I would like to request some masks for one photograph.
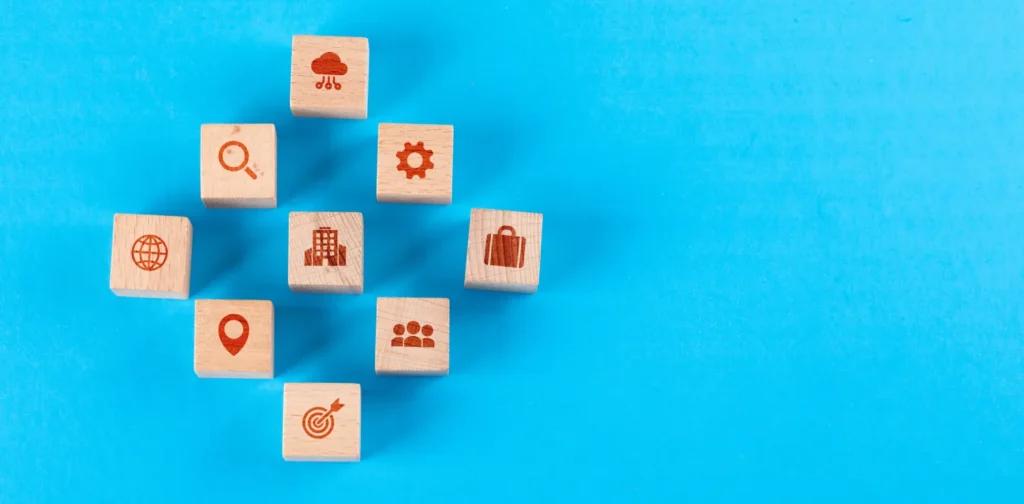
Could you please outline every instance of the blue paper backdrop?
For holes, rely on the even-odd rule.
[[[895,0],[430,2],[95,1],[9,1],[0,7],[0,502],[759,502],[1019,502],[1024,496],[1024,373],[1021,302],[1024,105],[1024,9],[1019,1],[961,2]],[[272,380],[199,380],[192,372],[193,302],[116,298],[107,288],[114,212],[185,215],[195,224],[192,298],[270,298],[277,308],[277,377]],[[199,200],[199,126],[208,122],[274,122],[279,135],[279,207],[274,210],[206,210]],[[291,35],[299,33],[367,36],[371,45],[370,116],[366,121],[294,119],[288,107]],[[294,381],[354,381],[363,384],[363,461],[356,464],[288,464],[281,459],[282,385]],[[286,283],[287,212],[296,210],[363,211],[366,225],[366,293],[361,296],[296,295]],[[373,194],[378,122],[453,123],[457,134],[453,206],[378,205]],[[468,291],[462,288],[469,212],[475,206],[545,213],[541,290],[533,296]],[[452,306],[452,374],[444,378],[378,378],[373,373],[373,327],[376,296],[449,296]]]

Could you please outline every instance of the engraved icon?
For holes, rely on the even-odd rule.
[[[393,332],[396,336],[391,341],[391,347],[414,347],[433,348],[435,343],[432,337],[434,330],[430,324],[421,326],[417,321],[411,321],[404,325],[396,324],[393,328]],[[416,335],[422,333],[423,339]],[[409,336],[403,337],[408,331]]]
[[[404,150],[396,153],[399,160],[397,167],[398,171],[404,171],[407,179],[412,179],[415,175],[422,179],[426,177],[426,170],[434,168],[431,158],[433,151],[425,149],[424,143],[421,141],[414,145],[408,141],[404,145]],[[416,167],[410,166],[409,159],[412,154],[415,154],[419,162]]]
[[[313,231],[312,236],[312,248],[305,250],[304,262],[304,266],[346,266],[346,246],[338,244],[338,231],[328,227],[321,227]]]
[[[165,241],[157,235],[148,234],[140,237],[133,243],[132,250],[132,260],[136,266],[145,271],[155,271],[161,268],[166,262],[168,254],[168,248]]]
[[[336,399],[331,405],[329,409],[317,406],[307,410],[303,416],[302,421],[303,429],[308,436],[315,439],[322,439],[327,437],[333,430],[335,424],[335,420],[333,414],[341,409],[345,405],[340,403],[340,399]]]
[[[249,158],[249,152],[247,148],[242,142],[232,140],[223,144],[219,150],[218,159],[221,166],[227,171],[234,172],[244,170],[252,180],[257,179],[257,174],[248,166]],[[225,159],[225,154],[230,156],[235,152],[231,147],[236,147],[240,149],[242,157],[241,163],[236,164],[228,164]]]
[[[341,90],[341,84],[337,82],[336,77],[347,74],[347,65],[341,61],[339,56],[333,52],[325,52],[319,57],[313,60],[311,64],[311,68],[314,73],[322,76],[321,80],[315,84],[316,89],[337,90]]]
[[[222,344],[231,355],[237,355],[246,344],[249,333],[249,325],[247,320],[243,316],[233,313],[223,317],[219,324],[218,331],[219,337]],[[241,326],[241,334],[234,338],[228,336],[226,329],[229,322],[232,321],[238,322]]]
[[[484,253],[484,263],[493,266],[519,268],[524,268],[526,237],[517,236],[513,226],[501,226],[496,233],[487,235]]]

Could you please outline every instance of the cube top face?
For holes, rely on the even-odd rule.
[[[184,217],[130,214],[115,214],[114,218],[110,284],[111,290],[121,296],[187,299],[189,294],[193,229],[190,221]]]
[[[200,159],[201,181],[201,198],[206,207],[260,208],[275,208],[277,203],[277,173],[276,132],[274,124],[205,124],[201,126]]]
[[[377,305],[375,367],[377,374],[432,375],[447,375],[449,371],[450,326],[449,321],[449,300],[445,298],[378,298]]]
[[[194,369],[197,376],[207,378],[272,378],[274,373],[274,311],[271,301],[245,300],[197,300],[195,304],[195,318]]]
[[[361,392],[359,384],[313,383],[285,383],[284,388],[283,429],[283,458],[289,461],[358,461],[360,457]]]
[[[471,212],[465,283],[467,288],[530,293],[536,292],[539,283],[542,224],[542,214],[496,210],[474,209]]]
[[[450,204],[452,200],[453,162],[453,125],[439,125],[389,124],[383,123],[379,125],[378,147],[377,200],[383,202]]]
[[[288,278],[291,289],[297,292],[340,293],[359,294],[363,292],[363,218],[360,212],[292,212],[289,216]]]
[[[292,42],[292,59],[290,105],[294,116],[363,119],[367,118],[369,57],[368,39],[356,37],[340,37],[295,35]]]

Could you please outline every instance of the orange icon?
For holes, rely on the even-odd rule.
[[[154,271],[160,269],[166,262],[168,254],[168,248],[165,241],[157,235],[148,234],[140,237],[132,244],[132,260],[136,266],[145,271]]]
[[[333,414],[341,409],[345,405],[340,403],[340,397],[332,403],[329,409],[317,406],[307,410],[303,416],[302,425],[305,432],[309,437],[316,439],[322,439],[328,436],[333,430],[335,422]]]
[[[328,227],[322,227],[313,231],[312,238],[312,248],[305,250],[304,266],[324,266],[325,261],[327,266],[346,266],[346,246],[338,244],[338,231]]]
[[[225,316],[220,322],[218,329],[219,337],[222,344],[231,355],[237,355],[245,345],[249,334],[249,325],[247,320],[241,315],[232,313]],[[229,337],[226,332],[226,325],[232,321],[240,322],[242,329],[240,336],[233,338]]]
[[[430,324],[420,327],[419,323],[415,321],[409,321],[406,325],[397,324],[393,327],[393,333],[397,336],[391,340],[391,347],[417,347],[432,348],[436,345],[432,337],[434,330]],[[422,331],[423,339],[415,335]],[[410,335],[402,339],[407,330]]]
[[[257,174],[251,168],[247,166],[249,159],[249,153],[247,147],[241,142],[232,140],[223,144],[219,151],[218,157],[220,165],[226,170],[232,172],[243,170],[254,180],[257,179]],[[241,148],[242,160],[238,165],[229,165],[225,160],[225,153],[232,154],[228,149],[234,146]]]
[[[426,170],[431,169],[435,166],[431,161],[431,157],[434,151],[423,148],[425,144],[421,141],[414,145],[407,141],[404,146],[405,150],[401,151],[396,154],[400,161],[397,167],[398,171],[405,171],[407,179],[412,179],[414,175],[418,175],[421,179],[426,177]],[[414,153],[419,155],[421,160],[419,166],[415,168],[409,165],[408,160],[409,156]]]
[[[319,57],[313,60],[311,64],[311,68],[314,73],[322,76],[321,81],[315,84],[316,89],[341,90],[341,84],[337,82],[336,77],[347,73],[347,65],[341,61],[339,56],[333,52],[325,52]]]
[[[526,237],[516,236],[516,232],[513,226],[501,226],[496,233],[487,235],[484,254],[484,264],[494,266],[520,268],[524,267]]]

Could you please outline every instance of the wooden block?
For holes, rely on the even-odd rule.
[[[189,295],[193,227],[187,217],[129,214],[115,214],[111,262],[110,288],[116,295],[123,296],[187,299]]]
[[[379,127],[378,143],[377,200],[381,202],[449,204],[452,200],[453,156],[453,125],[439,125],[388,124],[383,122]]]
[[[292,62],[290,104],[293,116],[361,119],[367,118],[369,59],[369,47],[367,38],[296,35],[292,41]]]
[[[213,300],[196,300],[195,307],[194,369],[197,376],[205,378],[272,378],[274,374],[274,311],[271,301]]]
[[[359,384],[315,383],[286,383],[284,387],[283,428],[283,458],[289,461],[356,461],[360,460],[361,412],[361,390]]]
[[[362,294],[363,288],[363,218],[360,212],[292,212],[289,216],[289,228],[288,279],[291,290],[297,292]]]
[[[377,304],[375,368],[378,375],[390,374],[407,375],[447,375],[449,371],[449,300],[445,298],[378,298]]]
[[[203,124],[201,128],[201,198],[206,207],[258,208],[275,208],[277,203],[277,173],[276,132],[274,124]]]
[[[542,214],[496,210],[472,209],[471,214],[465,281],[465,288],[531,293],[536,292],[539,284],[542,224]]]

